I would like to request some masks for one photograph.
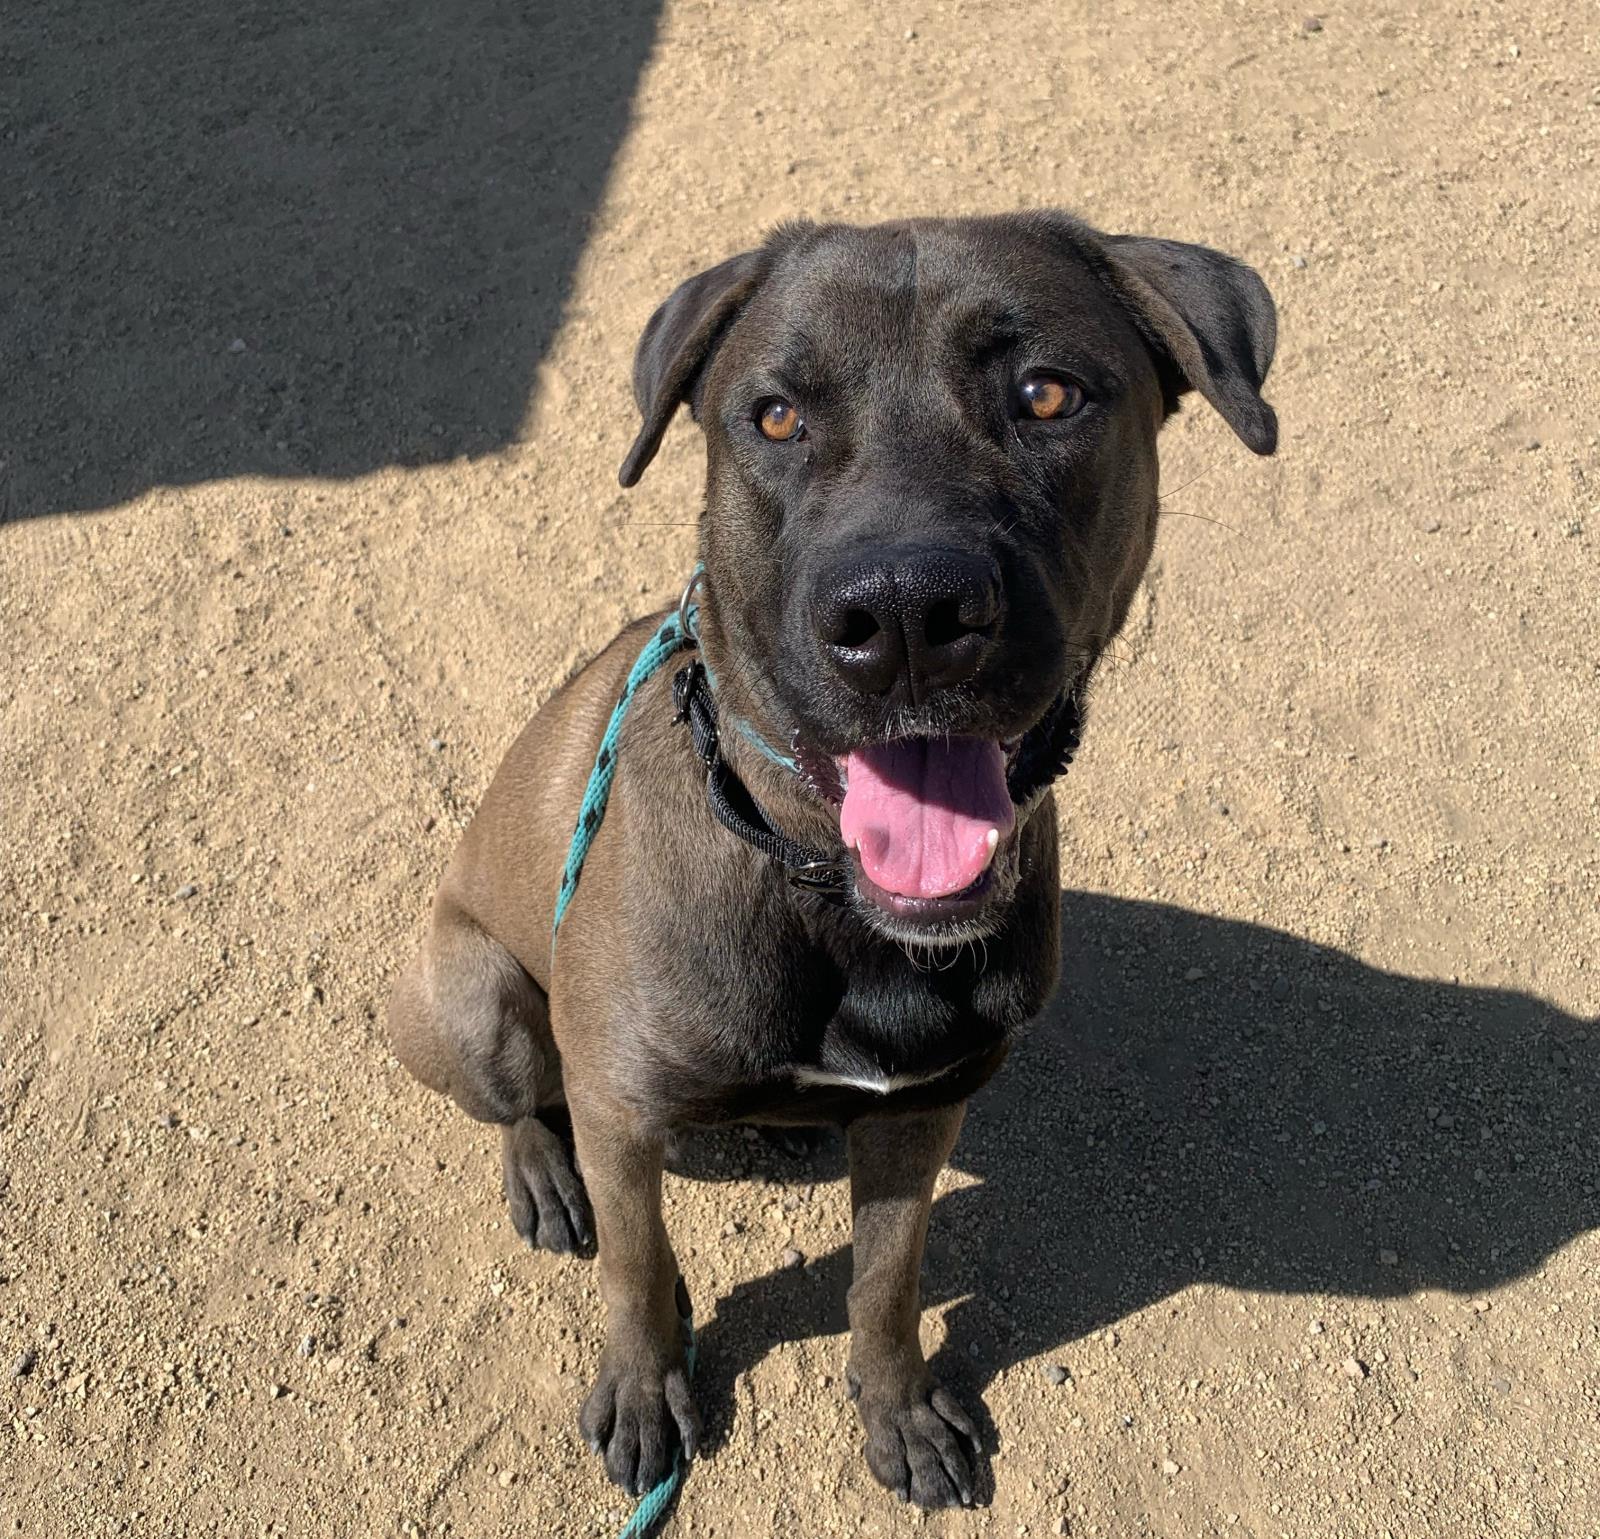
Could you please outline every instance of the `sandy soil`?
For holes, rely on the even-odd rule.
[[[1199,407],[1168,431],[1169,516],[1139,610],[1105,674],[1085,751],[1064,787],[1065,983],[1058,1001],[974,1112],[933,1216],[925,1341],[969,1401],[982,1392],[994,1463],[984,1511],[917,1518],[872,1484],[840,1385],[847,1206],[837,1150],[808,1164],[729,1136],[694,1142],[669,1185],[670,1220],[705,1327],[701,1395],[716,1447],[693,1472],[672,1533],[1169,1536],[1589,1536],[1600,1532],[1600,919],[1600,386],[1600,26],[1583,5],[1341,6],[1320,19],[1280,4],[718,6],[698,0],[531,21],[515,6],[38,3],[7,23],[0,390],[0,1531],[34,1535],[604,1535],[624,1512],[573,1428],[600,1324],[591,1269],[520,1249],[503,1212],[492,1136],[410,1082],[383,1044],[384,991],[498,756],[547,690],[626,618],[675,594],[694,552],[699,443],[686,423],[635,494],[613,479],[634,425],[626,369],[640,325],[671,284],[794,212],[848,218],[1066,203],[1102,225],[1211,241],[1256,263],[1279,298],[1281,456],[1258,463]]]

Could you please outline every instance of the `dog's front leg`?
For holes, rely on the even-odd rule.
[[[624,1106],[591,1104],[569,1094],[577,1151],[596,1219],[601,1290],[607,1313],[607,1333],[597,1380],[580,1413],[579,1426],[591,1449],[603,1455],[609,1477],[634,1495],[647,1491],[670,1472],[678,1445],[692,1458],[699,1435],[699,1419],[691,1394],[686,1353],[689,1304],[661,1213],[662,1139],[638,1127],[637,1120]]]
[[[965,1110],[964,1104],[910,1115],[861,1118],[849,1128],[849,1150],[853,1219],[853,1281],[847,1301],[851,1336],[848,1382],[865,1426],[867,1461],[876,1479],[924,1508],[971,1504],[977,1433],[966,1413],[930,1373],[919,1342],[920,1295],[919,1278],[934,1183],[955,1142]]]

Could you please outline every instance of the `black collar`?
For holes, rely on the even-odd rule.
[[[848,890],[848,856],[831,854],[792,840],[778,829],[721,754],[716,704],[704,663],[698,657],[677,672],[672,683],[676,722],[689,725],[694,751],[706,769],[706,797],[712,813],[725,828],[782,866],[790,884],[842,902]],[[1082,727],[1081,674],[1057,699],[1041,721],[1025,736],[1007,778],[1013,802],[1023,806],[1065,772],[1080,744]]]
[[[780,864],[791,884],[842,900],[847,888],[847,867],[841,859],[794,841],[778,830],[721,754],[716,707],[704,664],[697,658],[678,671],[672,684],[677,723],[688,723],[695,752],[707,771],[706,796],[713,815],[728,830]]]

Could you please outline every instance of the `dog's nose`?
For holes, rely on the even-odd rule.
[[[903,683],[915,705],[931,691],[963,682],[975,674],[1001,612],[999,571],[991,557],[942,548],[918,548],[881,557],[849,559],[825,572],[815,591],[811,610],[815,632],[825,658],[848,685],[862,694],[885,695]]]

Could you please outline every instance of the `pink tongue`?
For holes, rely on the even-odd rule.
[[[955,894],[974,884],[990,865],[994,852],[988,837],[992,828],[1004,839],[1014,825],[1015,812],[1006,783],[1004,754],[996,742],[962,737],[958,739],[903,739],[850,752],[846,761],[847,787],[841,810],[841,830],[846,846],[858,849],[865,873],[879,888],[904,897],[935,898]]]

